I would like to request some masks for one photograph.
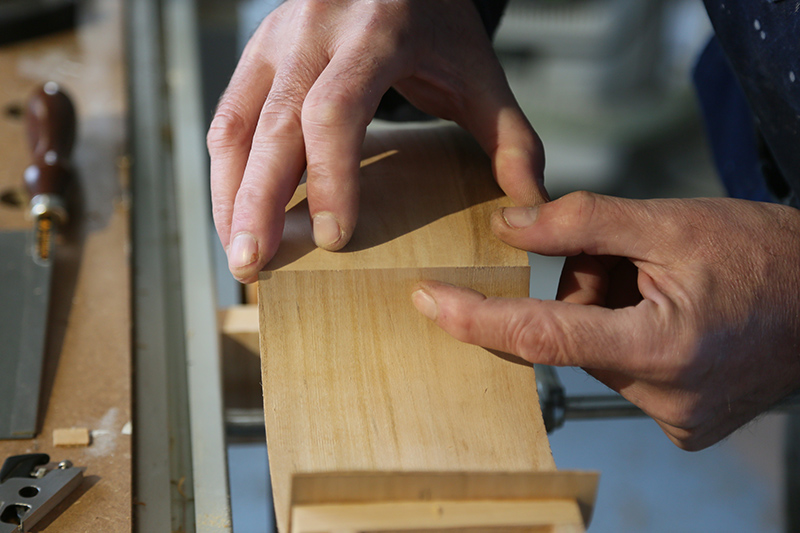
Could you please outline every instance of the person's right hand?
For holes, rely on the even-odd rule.
[[[435,116],[452,120],[471,132],[492,159],[495,176],[501,187],[519,205],[534,205],[547,199],[543,184],[544,157],[541,143],[517,104],[471,0],[289,0],[266,18],[246,47],[208,132],[213,214],[220,240],[226,249],[231,273],[242,282],[251,282],[276,251],[282,235],[285,208],[306,167],[308,199],[316,245],[335,251],[348,243],[357,222],[359,152],[368,126],[383,95],[391,85],[420,109]]]
[[[505,243],[534,253],[567,257],[555,301],[489,298],[472,290],[432,281],[423,282],[411,297],[418,309],[459,340],[520,356],[529,362],[559,366],[579,366],[649,414],[678,447],[695,451],[714,444],[800,386],[800,210],[781,205],[722,198],[632,200],[581,192],[570,194],[540,207],[508,207],[492,215],[492,229]]]

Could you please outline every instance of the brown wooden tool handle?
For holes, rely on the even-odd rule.
[[[39,195],[51,195],[63,197],[66,189],[72,179],[72,171],[70,166],[64,162],[54,161],[53,164],[48,164],[44,161],[38,160],[25,169],[24,176],[26,187],[31,198],[32,199]]]
[[[28,102],[26,110],[26,120],[33,163],[25,172],[25,179],[28,190],[32,197],[41,194],[49,194],[62,195],[71,177],[70,158],[76,135],[76,116],[75,109],[70,99],[56,82],[48,82],[34,91]]]

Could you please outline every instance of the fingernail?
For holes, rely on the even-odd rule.
[[[418,289],[412,293],[412,301],[416,308],[420,312],[428,318],[432,320],[436,320],[438,313],[438,308],[436,303],[432,296],[422,289]]]
[[[258,257],[258,247],[255,238],[249,233],[244,232],[236,235],[231,244],[228,254],[229,268],[234,269],[243,268],[257,261]]]
[[[508,207],[503,209],[502,214],[508,226],[515,229],[524,228],[532,225],[536,220],[538,216],[538,207],[534,206],[535,207]]]
[[[317,246],[323,248],[330,248],[336,245],[342,239],[342,233],[339,225],[334,216],[329,213],[321,213],[314,216],[313,221],[313,232],[314,240]]]

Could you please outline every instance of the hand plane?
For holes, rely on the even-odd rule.
[[[83,480],[83,468],[74,467],[69,461],[63,461],[53,468],[48,468],[49,456],[45,454],[26,454],[7,458],[0,470],[0,533],[27,532],[56,506],[66,498]]]

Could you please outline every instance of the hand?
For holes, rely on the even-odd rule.
[[[685,449],[698,450],[715,443],[800,386],[800,211],[784,206],[727,199],[633,201],[578,192],[537,208],[512,207],[493,215],[492,228],[505,243],[540,254],[567,256],[556,301],[487,298],[475,291],[427,281],[412,295],[415,306],[458,340],[519,355],[530,362],[561,366],[580,366],[651,415],[674,443]]]
[[[520,205],[531,205],[543,201],[543,151],[539,140],[514,99],[478,15],[470,0],[288,0],[266,19],[246,47],[208,132],[213,214],[221,242],[227,251],[230,271],[242,282],[255,281],[258,272],[274,254],[281,238],[285,208],[306,166],[309,207],[317,246],[336,251],[348,242],[357,219],[359,154],[367,126],[386,90],[392,86],[423,111],[458,123],[471,132],[493,160],[495,176],[502,188]]]

